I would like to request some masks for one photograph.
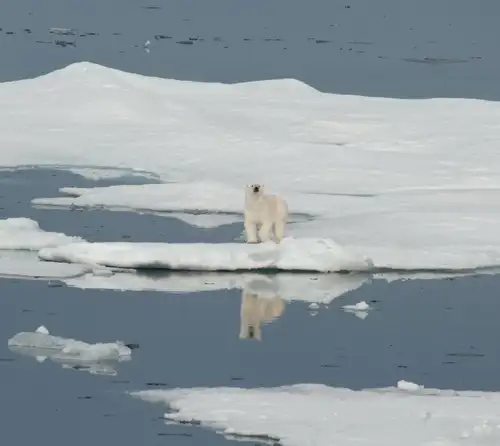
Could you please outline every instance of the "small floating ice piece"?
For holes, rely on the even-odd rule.
[[[49,331],[45,326],[41,325],[33,332],[22,332],[18,333],[8,340],[8,346],[12,351],[34,357],[40,364],[48,358],[67,367],[85,370],[95,374],[115,375],[116,371],[112,368],[113,363],[131,360],[131,349],[122,342],[118,341],[111,343],[100,343],[92,344],[82,341],[51,335]]]
[[[370,310],[371,308],[369,304],[365,301],[361,301],[354,305],[344,305],[342,308],[346,310],[359,311],[363,311]]]
[[[412,382],[410,382],[403,380],[401,380],[397,382],[397,388],[402,390],[411,391],[416,391],[424,388],[424,386],[416,384]]]
[[[346,312],[354,314],[357,317],[363,320],[368,316],[368,311],[373,309],[372,308],[366,301],[361,301],[354,305],[346,305],[342,306],[342,309]]]

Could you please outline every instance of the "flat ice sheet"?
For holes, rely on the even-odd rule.
[[[500,242],[498,196],[500,189],[500,166],[497,148],[500,138],[500,103],[459,99],[408,100],[324,94],[296,80],[286,79],[229,85],[151,78],[81,62],[37,78],[0,84],[0,144],[16,149],[1,151],[1,166],[29,165],[58,165],[73,169],[103,166],[107,170],[149,172],[172,186],[73,192],[81,203],[175,211],[201,226],[213,227],[218,216],[229,222],[241,216],[244,184],[262,182],[271,191],[282,194],[289,199],[294,221],[287,234],[296,237],[328,238],[373,260],[376,266],[398,269],[464,269],[500,265]],[[203,218],[192,217],[197,212],[214,211]]]
[[[289,203],[291,215],[286,231],[289,236],[331,238],[348,249],[370,257],[378,268],[409,270],[457,270],[500,266],[500,233],[497,229],[497,224],[500,220],[500,211],[495,204],[500,190],[423,189],[400,192],[382,192],[375,196],[369,197],[283,192]],[[35,199],[33,204],[48,206],[105,206],[111,209],[130,209],[168,212],[191,224],[203,227],[209,227],[243,220],[242,208],[243,196],[242,189],[218,183],[193,183],[186,184],[156,184],[133,186],[128,185],[97,188],[62,188],[61,192],[71,196]]]
[[[0,277],[34,278],[47,279],[65,279],[74,278],[89,272],[89,268],[82,265],[76,264],[53,263],[41,261],[38,257],[36,252],[29,251],[0,251]]]
[[[270,270],[329,272],[342,271],[369,271],[373,266],[370,260],[349,252],[331,240],[319,239],[299,239],[287,238],[278,245],[273,242],[254,244],[239,243],[225,244],[211,244],[189,243],[185,244],[163,243],[128,243],[124,242],[104,243],[74,243],[53,248],[41,249],[38,254],[41,259],[50,261],[89,264],[120,268],[217,271]]]
[[[287,387],[247,389],[233,388],[203,388],[141,391],[131,395],[152,403],[164,403],[172,410],[165,415],[166,421],[182,422],[199,422],[204,426],[230,437],[248,437],[254,440],[266,440],[288,446],[329,446],[333,445],[352,446],[366,445],[375,446],[424,446],[497,445],[500,440],[500,393],[486,392],[457,392],[449,390],[424,389],[414,384],[401,381],[396,388],[362,390],[356,391],[313,384],[301,384]]]
[[[45,247],[53,247],[70,243],[77,241],[81,242],[83,239],[79,237],[72,237],[61,233],[51,232],[47,232],[40,228],[38,222],[28,218],[8,218],[0,221],[0,250],[28,250],[35,251]]]

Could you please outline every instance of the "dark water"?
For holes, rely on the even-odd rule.
[[[498,84],[499,61],[498,54],[500,3],[495,0],[470,1],[466,0],[384,0],[373,2],[362,0],[257,0],[249,2],[236,2],[232,0],[158,0],[154,1],[110,0],[49,0],[42,2],[36,0],[0,1],[0,53],[2,58],[0,80],[12,80],[39,75],[77,61],[86,60],[125,70],[154,76],[202,81],[232,82],[289,77],[297,78],[323,91],[374,96],[401,97],[467,97],[494,100],[500,99]],[[66,31],[49,32],[51,27],[71,29]]]
[[[181,294],[147,291],[117,291],[49,286],[48,282],[0,279],[0,334],[1,410],[4,421],[0,437],[5,444],[23,445],[41,441],[56,445],[69,444],[109,443],[125,445],[149,444],[222,445],[230,441],[211,432],[187,426],[166,426],[161,419],[164,409],[132,398],[125,392],[153,388],[212,386],[277,386],[298,383],[317,383],[354,388],[392,386],[402,379],[437,388],[499,390],[500,359],[498,350],[500,302],[498,298],[500,280],[499,276],[478,276],[449,280],[413,280],[388,282],[377,278],[321,307],[314,317],[307,302],[283,303],[284,309],[277,319],[261,326],[262,340],[240,339],[242,290]],[[162,240],[167,233],[170,240],[188,238],[208,240],[225,235],[216,231],[204,232],[171,218],[120,212],[96,211],[75,212],[32,209],[28,201],[35,196],[53,196],[62,186],[87,186],[97,184],[71,174],[47,170],[0,173],[2,218],[10,215],[36,218],[45,230],[55,230],[96,240],[122,240],[125,233],[133,240]],[[43,323],[53,334],[93,342],[111,342],[117,339],[140,347],[133,350],[131,361],[114,365],[117,376],[102,376],[65,368],[49,360],[39,364],[34,358],[11,352],[6,341],[17,332],[34,330]],[[343,311],[340,306],[370,300],[374,310],[363,320]],[[226,236],[241,229],[236,224],[226,227]]]
[[[119,184],[142,184],[154,182],[140,177],[131,177],[93,181],[63,170],[32,169],[29,170],[0,171],[0,218],[17,217],[29,217],[39,222],[41,228],[48,231],[61,232],[73,236],[80,236],[90,241],[182,242],[202,242],[208,240],[215,243],[230,240],[240,234],[242,229],[233,225],[225,225],[215,228],[196,228],[180,220],[166,216],[150,215],[146,218],[140,214],[128,212],[94,210],[90,211],[81,209],[65,210],[48,210],[33,208],[30,201],[34,198],[60,196],[59,187],[84,187],[107,186]]]

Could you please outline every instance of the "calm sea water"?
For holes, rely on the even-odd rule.
[[[2,59],[0,80],[11,80],[38,75],[80,60],[87,60],[129,71],[155,76],[203,81],[235,82],[262,79],[292,77],[329,92],[395,97],[468,97],[499,100],[498,74],[500,66],[497,48],[499,33],[500,3],[495,0],[470,1],[466,0],[385,0],[369,2],[364,0],[256,0],[249,2],[226,0],[88,0],[84,2],[77,0],[20,0],[16,1],[0,0],[0,52]],[[51,33],[52,27],[72,29],[69,36]]]
[[[218,446],[230,441],[211,432],[187,426],[165,426],[160,417],[165,409],[130,398],[126,391],[177,386],[269,386],[311,382],[355,388],[394,385],[400,378],[439,388],[499,390],[498,319],[500,315],[499,276],[477,276],[450,280],[370,281],[314,312],[306,302],[283,303],[284,309],[275,321],[262,325],[262,341],[240,339],[242,291],[236,290],[184,294],[144,291],[83,290],[37,280],[0,279],[0,382],[2,423],[0,441],[16,446],[42,442],[54,445],[120,444],[124,446],[176,444]],[[328,92],[397,97],[468,97],[499,100],[497,47],[500,4],[494,0],[478,2],[443,0],[365,2],[361,0],[273,1],[235,2],[231,0],[119,1],[34,0],[0,1],[0,81],[32,77],[83,59],[142,74],[201,81],[233,82],[291,76]],[[0,218],[25,216],[36,219],[44,230],[58,231],[96,241],[196,241],[219,242],[232,239],[242,231],[239,224],[212,229],[199,229],[169,217],[125,212],[32,209],[31,198],[58,195],[58,187],[140,182],[132,178],[97,183],[72,174],[49,170],[0,171]],[[69,369],[49,360],[39,364],[34,358],[9,351],[6,340],[17,332],[33,330],[43,323],[53,334],[94,342],[121,340],[139,345],[129,362],[116,365],[117,376],[92,375],[84,371]],[[369,300],[375,309],[363,320],[343,311],[340,306]],[[70,32],[50,31],[50,27],[71,28]]]

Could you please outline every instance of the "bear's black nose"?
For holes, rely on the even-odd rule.
[[[259,191],[259,186],[254,186],[253,188],[253,192],[256,193],[260,192]]]

